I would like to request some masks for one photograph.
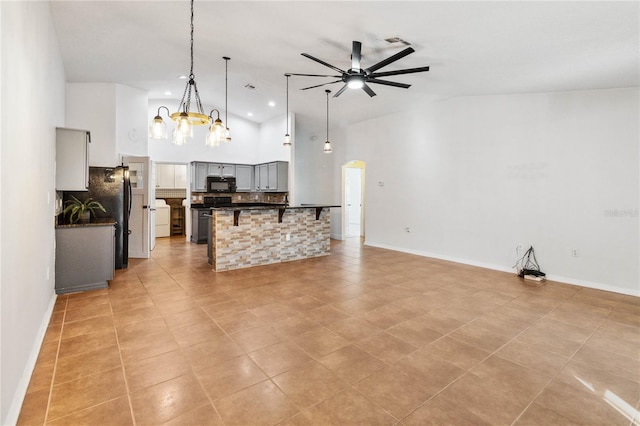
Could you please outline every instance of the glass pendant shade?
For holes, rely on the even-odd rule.
[[[283,144],[285,146],[291,146],[291,136],[287,133],[285,136]]]
[[[167,129],[166,125],[161,117],[159,115],[155,116],[152,124],[150,128],[150,135],[151,139],[159,139],[166,140],[168,135],[167,133]]]
[[[332,153],[332,149],[330,141],[327,140],[326,142],[325,140],[323,152],[329,154],[327,153]]]
[[[228,126],[225,131],[225,135],[224,138],[225,142],[231,142],[230,128],[229,130]]]
[[[186,136],[188,136],[192,135],[192,125],[189,116],[186,112],[181,112],[176,125],[177,130]]]
[[[188,136],[184,134],[176,129],[174,129],[173,134],[172,143],[179,146],[184,145],[186,144]]]
[[[206,139],[206,145],[211,147],[215,147],[220,146],[221,142],[225,140],[225,134],[224,126],[221,120],[219,118],[214,121],[214,123],[209,127]]]

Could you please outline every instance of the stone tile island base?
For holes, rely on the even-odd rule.
[[[305,206],[300,207],[272,208],[268,207],[244,208],[212,208],[211,260],[212,268],[217,272],[328,255],[330,250],[330,206]]]

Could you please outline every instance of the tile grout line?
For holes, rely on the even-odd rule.
[[[536,320],[527,327],[522,330],[502,345],[475,364],[440,390],[417,407],[401,420],[405,419],[426,404],[437,397],[441,393],[460,380],[468,374],[474,368],[493,356],[500,356],[496,354],[503,348],[515,340],[521,335],[543,319],[550,313],[556,310],[562,303]],[[487,351],[471,343],[466,342],[449,335],[457,330],[476,321],[486,314],[485,312],[484,314],[462,325],[437,339],[436,341],[444,337],[448,337],[461,343],[466,344],[478,349],[485,351]],[[512,424],[517,420],[538,396],[559,373],[563,369],[566,364],[565,362],[562,367],[542,389],[521,412]],[[526,369],[532,371],[532,369],[513,361],[506,360]],[[487,313],[490,313],[504,305],[499,305]],[[568,364],[570,358],[567,361]]]
[[[126,371],[122,355],[122,351],[119,337],[117,328],[115,324],[114,317],[113,307],[111,303],[111,296],[109,292],[109,305],[111,312],[111,318],[114,331],[116,336],[116,340],[118,348],[118,355],[120,360],[121,370],[123,377],[124,382],[132,421],[133,426],[137,426],[136,418],[134,413],[132,401],[131,394],[126,374]]]
[[[581,350],[586,343],[596,332],[602,325],[611,314],[614,310],[610,310],[609,314],[601,320],[597,327],[596,326],[589,335],[571,355],[567,359],[565,363],[558,370],[547,382],[543,388],[537,393],[529,403],[514,420],[510,425],[514,425],[522,416],[527,410],[538,398],[547,388],[562,372],[566,367],[572,360],[575,355]],[[561,306],[562,306],[561,304],[541,318],[545,318],[549,314],[553,312]],[[550,410],[564,418],[561,414],[556,412],[555,410]]]
[[[46,424],[50,409],[53,392],[55,377],[58,365],[58,360],[61,343],[65,322],[69,297],[65,295],[66,299],[64,305],[64,310],[63,315],[60,332],[60,336],[58,338],[58,342],[54,364],[54,368],[52,374],[51,380],[45,413],[43,424]]]

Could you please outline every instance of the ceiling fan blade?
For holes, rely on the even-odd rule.
[[[353,41],[352,52],[352,65],[351,69],[359,71],[360,70],[361,56],[361,42],[357,41]]]
[[[374,72],[379,69],[388,65],[412,53],[415,51],[413,48],[409,47],[391,56],[366,69],[365,72],[369,74]]]
[[[337,83],[343,81],[341,80],[336,80],[336,81],[325,83],[308,87],[300,89],[301,90],[306,90],[323,86],[325,85]]]
[[[347,89],[348,85],[346,83],[339,91],[335,93],[333,97],[337,97],[341,94]]]
[[[404,74],[424,72],[429,71],[429,66],[425,66],[427,67],[422,67],[406,69],[391,71],[386,72],[376,73],[369,74],[369,77],[373,77],[374,78],[388,76],[399,75]]]
[[[372,79],[374,78],[369,78],[368,80],[367,78],[367,83],[373,83],[385,85],[402,88],[408,88],[412,86],[409,84],[394,82],[382,80]]]
[[[376,93],[366,84],[364,84],[362,88],[370,97],[376,96]]]
[[[327,77],[340,78],[343,76],[337,75],[327,75],[309,74],[304,74],[292,73],[288,73],[288,75],[295,76],[301,76],[320,77]]]
[[[306,53],[302,53],[300,54],[310,59],[326,66],[336,71],[341,73],[341,74],[346,72],[342,70],[317,58],[314,57]]]

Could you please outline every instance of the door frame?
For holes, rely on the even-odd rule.
[[[346,224],[346,215],[347,217],[346,209],[348,203],[346,199],[346,170],[349,168],[361,169],[361,192],[360,190],[361,198],[360,221],[360,237],[364,239],[365,237],[365,206],[366,196],[365,198],[366,164],[364,160],[352,160],[342,165],[342,182],[341,189],[342,193],[341,196],[342,201],[341,216],[341,230],[342,240],[346,239],[346,231],[348,224]]]

